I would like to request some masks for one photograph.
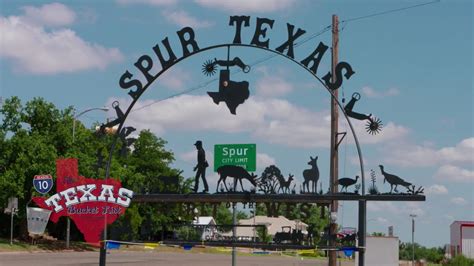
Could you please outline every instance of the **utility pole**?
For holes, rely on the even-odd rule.
[[[331,97],[331,127],[330,160],[330,187],[332,193],[338,193],[338,149],[337,145],[338,139],[338,107],[337,103],[338,97],[338,89],[333,91],[335,98]],[[338,19],[337,15],[332,15],[332,66],[331,70],[332,76],[332,82],[335,82],[336,78],[336,73],[335,69],[338,62],[338,45],[339,39],[338,32]],[[331,219],[330,228],[330,236],[336,235],[337,231],[337,222],[333,218],[337,217],[338,205],[338,201],[331,201],[331,211],[330,215]],[[332,250],[335,245],[335,240],[331,236],[329,243],[330,248],[329,253],[329,266],[336,266],[337,255],[336,250]]]

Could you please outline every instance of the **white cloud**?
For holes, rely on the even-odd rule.
[[[155,6],[169,6],[174,5],[179,1],[175,0],[117,0],[117,3],[125,5],[128,4],[143,4]]]
[[[180,91],[188,87],[185,86],[190,86],[192,80],[191,78],[191,74],[183,69],[177,66],[176,66],[163,73],[157,80],[158,83],[161,84],[170,89]]]
[[[276,97],[286,95],[294,89],[292,84],[286,81],[282,76],[282,71],[278,71],[277,70],[278,74],[272,73],[271,75],[266,67],[265,67],[261,67],[256,70],[263,75],[257,82],[255,86],[257,94],[264,97]]]
[[[195,28],[204,28],[209,27],[213,25],[214,24],[206,20],[196,18],[191,16],[191,15],[184,11],[166,11],[166,10],[162,12],[162,14],[166,19],[169,22],[177,25],[181,27],[185,27],[187,26]]]
[[[362,88],[362,93],[369,98],[381,98],[389,96],[395,96],[399,94],[401,92],[396,88],[389,88],[388,90],[384,91],[377,91],[370,87],[366,87],[368,86]]]
[[[207,95],[198,96],[190,95],[183,95],[165,100],[142,109],[140,107],[151,104],[152,100],[139,101],[135,106],[136,111],[132,111],[128,121],[140,129],[150,129],[158,135],[162,135],[167,131],[179,130],[194,131],[213,131],[229,133],[247,133],[268,143],[278,144],[289,147],[310,148],[329,146],[329,137],[330,126],[329,111],[314,112],[294,105],[286,100],[274,99],[264,99],[257,97],[251,97],[244,103],[244,107],[237,108],[237,115],[231,115],[223,101],[219,105],[215,105]],[[398,126],[392,123],[388,127],[393,129],[388,131],[392,133],[382,134],[373,140],[373,137],[364,132],[360,136],[360,143],[376,143],[399,137],[404,134],[392,132],[405,132],[404,128],[397,130]],[[121,106],[125,106],[131,101],[127,100]]]
[[[73,31],[69,29],[61,29],[49,31],[37,24],[33,24],[23,17],[11,16],[9,17],[0,17],[0,30],[2,33],[2,49],[0,49],[0,57],[8,59],[11,61],[16,71],[23,71],[36,74],[51,74],[72,72],[90,69],[105,69],[109,64],[121,61],[123,57],[118,48],[106,48],[97,44],[87,42],[82,39]],[[63,18],[56,21],[57,24],[66,23],[66,19]],[[41,19],[39,14],[36,19]],[[49,20],[49,24],[54,23]]]
[[[196,165],[197,161],[197,150],[190,150],[190,151],[183,153],[179,155],[179,159],[189,164],[193,167]],[[212,152],[210,150],[212,149],[208,148],[204,147],[204,148],[206,152],[206,158],[209,164],[209,168],[207,169],[213,169],[214,166],[213,161],[214,156]],[[204,142],[204,146],[206,145]]]
[[[420,202],[410,202],[404,203],[398,202],[400,203],[377,201],[371,201],[367,203],[367,210],[375,212],[380,212],[394,214],[398,216],[402,215],[406,215],[408,217],[409,214],[414,214],[420,217],[425,215],[425,211],[424,211]]]
[[[409,143],[397,143],[389,147],[390,152],[387,155],[386,161],[390,163],[405,167],[410,166],[429,166],[455,163],[460,164],[466,163],[472,165],[474,164],[474,138],[468,138],[463,140],[455,146],[443,148],[437,150],[430,145],[425,146],[423,145],[413,145]]]
[[[294,6],[296,0],[246,0],[232,1],[212,0],[195,0],[195,2],[203,6],[210,8],[215,8],[236,13],[243,12],[272,12],[281,10],[285,10]]]
[[[398,140],[403,138],[409,134],[410,130],[403,126],[395,124],[395,123],[390,121],[385,124],[382,129],[378,134],[374,135],[369,134],[366,129],[366,121],[363,121],[351,119],[351,122],[353,126],[360,143],[365,144],[369,144],[386,143],[389,141]],[[353,137],[350,134],[350,130],[348,125],[343,125],[343,123],[347,123],[342,117],[339,128],[344,130],[348,132],[347,139],[350,143],[354,143]]]
[[[274,158],[269,155],[265,153],[257,153],[257,168],[259,169],[263,169],[268,166],[277,164],[276,163],[276,162],[275,158]]]
[[[426,194],[429,195],[443,195],[448,194],[448,190],[445,186],[436,184],[434,184],[426,189]]]
[[[49,4],[46,4],[40,7],[28,6],[22,7],[24,14],[21,19],[28,23],[32,25],[57,26],[63,26],[72,24],[76,20],[76,15],[74,11],[70,9],[66,6],[60,3],[53,3]]]
[[[451,199],[450,202],[454,204],[462,206],[462,205],[466,205],[467,203],[467,202],[464,198],[460,197],[455,197]]]
[[[376,220],[378,223],[383,224],[388,224],[389,222],[386,218],[382,217],[377,217]]]
[[[178,130],[197,131],[205,130],[229,133],[236,133],[245,132],[271,143],[275,143],[293,147],[303,147],[307,148],[322,147],[327,147],[329,142],[329,122],[325,118],[327,111],[319,113],[297,107],[284,100],[268,99],[261,99],[257,97],[252,97],[245,102],[245,108],[237,108],[237,115],[231,115],[225,104],[215,105],[207,95],[200,96],[183,95],[171,98],[132,113],[127,121],[140,129],[149,129],[161,136],[166,131]],[[135,110],[152,102],[151,100],[137,102]],[[121,106],[126,106],[130,100],[121,101]],[[116,99],[109,99],[110,103]]]
[[[458,182],[462,182],[473,183],[474,181],[474,171],[466,169],[451,165],[442,165],[437,171],[434,176],[436,178],[439,180],[443,180],[447,182],[452,182],[450,181]]]

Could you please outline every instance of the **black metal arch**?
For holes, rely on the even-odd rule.
[[[264,47],[246,44],[231,43],[233,44],[222,44],[206,47],[179,58],[172,62],[168,67],[161,70],[139,91],[137,91],[137,96],[131,98],[134,98],[124,114],[124,117],[119,126],[116,133],[120,132],[129,114],[140,97],[156,79],[173,66],[185,59],[192,56],[209,50],[226,47],[228,48],[233,47],[241,47],[256,48],[282,56],[287,59],[300,66],[315,78],[324,86],[331,96],[337,103],[340,109],[344,115],[353,135],[357,150],[359,159],[362,183],[362,195],[365,195],[365,177],[362,153],[358,139],[353,126],[341,103],[337,99],[333,91],[328,87],[324,81],[320,79],[317,75],[300,62],[295,60],[295,59],[277,51]],[[106,166],[105,180],[109,178],[110,172],[110,167],[112,158],[116,145],[119,134],[116,134],[111,146],[109,153],[109,157]]]

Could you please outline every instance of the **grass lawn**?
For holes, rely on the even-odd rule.
[[[25,252],[48,251],[58,251],[65,250],[65,241],[47,241],[41,240],[34,244],[27,242],[14,240],[11,246],[9,239],[4,239],[0,238],[0,252]],[[70,250],[79,251],[93,251],[98,249],[93,247],[85,243],[78,242],[70,242]]]

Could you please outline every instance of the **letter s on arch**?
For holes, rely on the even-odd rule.
[[[143,86],[142,87],[142,83],[139,80],[135,79],[130,79],[133,77],[133,73],[132,75],[128,70],[120,77],[119,84],[122,89],[128,89],[134,86],[138,89],[135,91],[141,91]]]
[[[134,193],[130,190],[125,188],[120,188],[118,192],[117,203],[118,204],[124,207],[128,207],[129,206]]]

